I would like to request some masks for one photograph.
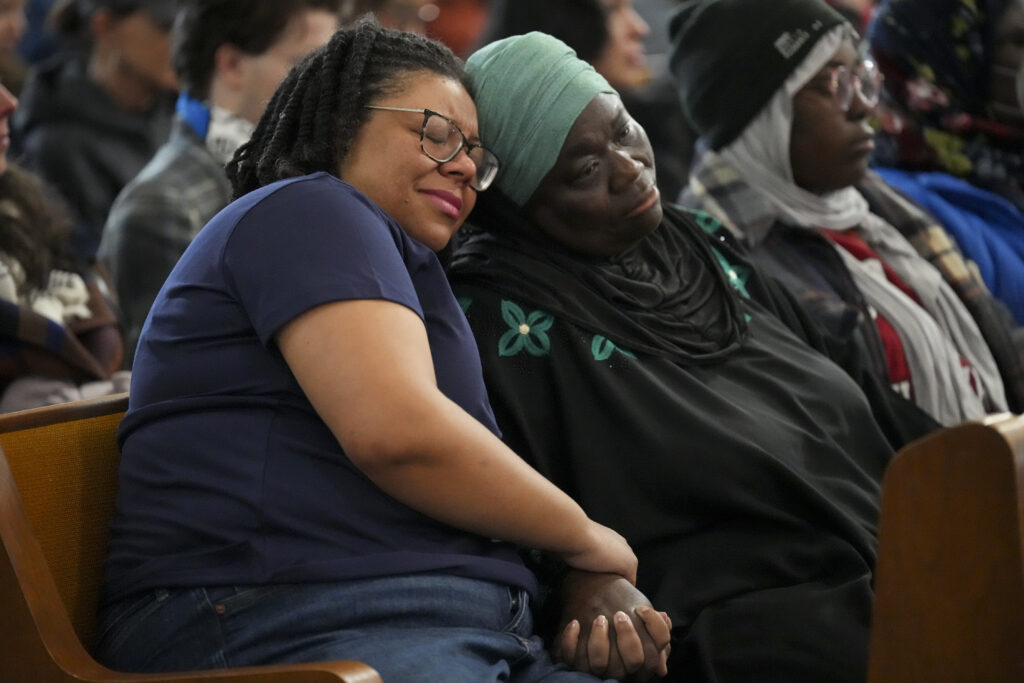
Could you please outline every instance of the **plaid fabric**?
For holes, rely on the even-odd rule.
[[[691,171],[689,183],[679,197],[679,203],[690,208],[704,211],[714,217],[742,242],[751,245],[763,239],[776,223],[778,211],[750,188],[746,182],[732,166],[724,162],[713,152],[707,152],[698,159]]]
[[[1024,340],[1024,329],[1018,327],[1009,311],[986,288],[975,265],[962,255],[953,239],[933,217],[883,181],[877,174],[870,172],[857,188],[868,201],[872,211],[898,229],[908,240],[920,256],[937,268],[945,280],[957,294],[974,319],[987,342],[1000,370],[1010,408],[1016,412],[1024,411],[1024,344],[1014,340]]]
[[[791,290],[806,309],[829,333],[838,337],[855,339],[880,377],[887,374],[886,353],[872,322],[871,314],[850,274],[828,240],[817,232],[790,227],[778,221],[778,210],[759,193],[753,190],[734,168],[713,152],[705,152],[691,172],[690,183],[678,200],[685,206],[704,211],[720,221],[749,251],[751,257],[767,272]]]
[[[867,200],[873,212],[891,224],[905,236],[920,256],[934,265],[963,302],[985,338],[1000,371],[1010,408],[1017,412],[1024,410],[1024,330],[1016,326],[1009,311],[990,294],[973,264],[963,257],[952,238],[936,220],[913,202],[890,187],[876,173],[870,172],[857,187]],[[759,248],[772,232],[781,233],[781,225],[776,226],[777,210],[751,190],[735,169],[708,152],[692,172],[690,183],[681,196],[680,203],[706,211],[720,220],[728,229],[751,247],[755,256],[760,259]],[[809,280],[801,285],[800,299],[817,315],[826,309],[821,303],[835,296]],[[850,307],[861,308],[857,294],[845,285],[850,279],[843,265],[836,259],[834,276],[827,279]],[[866,329],[861,325],[868,353],[876,358],[879,350]],[[791,260],[782,266],[797,271],[802,265],[792,261],[793,250],[784,253]],[[826,328],[835,331],[842,326],[825,321]],[[836,318],[843,312],[833,305],[831,310]],[[791,241],[781,237],[771,242]]]
[[[106,268],[115,287],[122,314],[129,354],[133,355],[143,324],[161,286],[191,241],[205,224],[231,201],[231,187],[223,168],[184,121],[176,119],[169,139],[117,198],[108,217],[98,257]]]
[[[94,316],[75,325],[64,326],[36,313],[30,309],[5,300],[0,300],[0,388],[17,378],[31,375],[77,382],[106,379],[120,367],[123,357],[123,344],[116,320],[95,283],[88,284],[90,295],[89,306]]]

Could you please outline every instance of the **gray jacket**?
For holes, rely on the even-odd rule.
[[[99,260],[107,269],[116,290],[123,317],[127,355],[130,364],[141,329],[159,289],[186,248],[206,222],[231,201],[231,188],[223,168],[207,150],[199,138],[185,122],[175,118],[170,137],[151,160],[117,197],[107,221],[99,250]]]

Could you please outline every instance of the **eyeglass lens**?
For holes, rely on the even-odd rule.
[[[881,83],[881,76],[874,64],[866,61],[860,64],[852,70],[842,66],[838,67],[836,74],[836,97],[843,111],[847,111],[852,103],[852,99],[856,91],[866,106],[873,107],[878,103]]]
[[[466,145],[464,135],[455,124],[438,114],[427,113],[422,132],[422,147],[425,154],[438,163],[445,163],[452,160]],[[478,191],[483,191],[493,182],[498,170],[498,160],[491,152],[479,146],[472,146],[468,153],[476,168],[474,180],[469,184]]]

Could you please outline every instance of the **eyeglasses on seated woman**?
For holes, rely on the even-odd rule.
[[[248,143],[239,148],[227,171],[238,198],[204,227],[167,279],[143,328],[134,364],[130,407],[120,427],[121,467],[101,608],[100,661],[120,671],[161,671],[331,660],[361,660],[387,680],[594,681],[594,677],[553,662],[533,629],[531,607],[539,582],[520,557],[518,546],[542,552],[568,568],[636,580],[636,558],[620,534],[588,518],[579,505],[527,465],[499,439],[470,330],[437,258],[493,176],[497,161],[479,144],[476,110],[463,66],[445,46],[416,35],[387,30],[367,20],[340,31],[293,69],[276,92]],[[669,625],[642,596],[633,598],[646,639],[667,645]],[[632,667],[645,664],[643,644],[631,620],[614,627]],[[608,636],[593,641],[608,650]]]
[[[758,0],[697,0],[682,7],[672,20],[675,43],[671,64],[683,102],[705,142],[679,203],[713,214],[744,244],[762,267],[785,284],[824,329],[859,347],[871,372],[945,426],[1024,406],[1022,355],[999,308],[944,229],[925,210],[890,187],[868,168],[877,146],[873,125],[882,81],[871,60],[864,56],[853,28],[823,0],[781,0],[763,13]],[[807,37],[781,54],[775,35],[803,35]],[[757,72],[756,87],[740,87],[738,76]]]

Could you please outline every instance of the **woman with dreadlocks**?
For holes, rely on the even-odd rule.
[[[207,224],[169,275],[142,330],[134,367],[130,407],[119,429],[122,459],[102,605],[101,661],[121,670],[178,670],[339,659],[358,659],[376,668],[386,680],[594,680],[582,673],[558,670],[532,633],[529,600],[537,585],[512,544],[548,551],[571,567],[635,577],[636,558],[619,534],[590,520],[578,506],[502,444],[486,397],[475,342],[436,257],[492,180],[499,163],[478,139],[476,113],[462,64],[441,44],[364,21],[340,32],[288,74],[249,140],[227,167],[237,199]]]

